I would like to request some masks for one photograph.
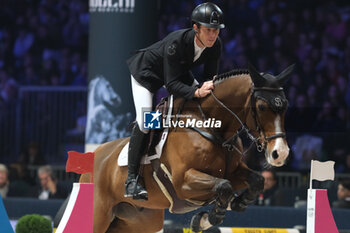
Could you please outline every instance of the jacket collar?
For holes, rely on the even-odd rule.
[[[185,35],[186,51],[186,58],[190,63],[191,64],[193,63],[194,53],[194,43],[195,31],[193,29],[189,29],[189,30],[186,36]]]

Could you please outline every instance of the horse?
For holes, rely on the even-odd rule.
[[[202,99],[184,101],[180,97],[174,100],[174,113],[183,106],[180,118],[187,114],[198,120],[213,118],[221,121],[221,127],[213,129],[175,128],[170,129],[159,163],[168,169],[167,174],[179,199],[191,204],[187,207],[174,209],[174,204],[164,193],[153,177],[152,165],[148,164],[144,165],[142,171],[144,184],[148,192],[148,201],[140,201],[124,197],[124,183],[127,177],[127,166],[117,166],[118,156],[122,149],[128,142],[128,138],[118,139],[101,145],[95,150],[94,173],[94,233],[115,233],[126,232],[133,233],[140,232],[147,233],[156,232],[162,229],[164,218],[164,210],[173,208],[172,213],[182,213],[197,209],[204,205],[210,205],[210,211],[200,212],[194,215],[191,222],[192,232],[199,232],[208,228],[222,223],[227,210],[244,211],[255,199],[259,193],[263,190],[264,180],[260,173],[251,169],[243,162],[242,157],[244,153],[242,140],[239,132],[244,128],[259,150],[265,150],[265,161],[271,166],[283,166],[289,154],[289,149],[284,128],[284,117],[288,104],[282,86],[291,74],[294,65],[287,68],[277,76],[267,73],[260,73],[250,64],[247,70],[235,70],[215,76],[214,84],[215,88],[210,95]],[[91,174],[82,174],[80,182],[89,182]],[[236,190],[242,190],[238,195]]]
[[[98,74],[94,79],[90,81],[89,85],[88,106],[88,116],[86,130],[86,143],[93,144],[100,144],[111,138],[115,138],[114,136],[118,135],[119,137],[119,132],[116,132],[119,122],[123,121],[123,119],[129,115],[115,115],[108,106],[112,106],[115,108],[120,107],[122,103],[122,99],[121,98],[112,87],[112,86],[106,78]]]

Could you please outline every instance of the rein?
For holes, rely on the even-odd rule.
[[[210,128],[212,134],[208,132],[204,131],[200,129],[191,127],[190,129],[194,130],[200,134],[204,137],[220,145],[228,151],[236,151],[243,156],[250,150],[253,144],[255,144],[259,152],[262,152],[266,147],[266,143],[276,138],[282,137],[283,138],[285,137],[285,133],[278,133],[274,135],[267,137],[265,133],[262,128],[257,116],[255,104],[256,100],[254,96],[254,91],[283,91],[282,87],[277,88],[263,87],[253,87],[252,92],[250,96],[251,100],[251,105],[253,118],[256,126],[256,130],[259,134],[263,134],[263,141],[261,144],[259,140],[261,136],[257,137],[252,135],[247,127],[238,116],[238,115],[226,106],[222,101],[218,99],[212,91],[211,92],[212,97],[216,102],[230,113],[239,123],[241,127],[236,133],[227,139],[225,139],[218,135]],[[247,136],[252,142],[249,147],[245,151],[241,152],[235,145],[236,140],[244,131]],[[205,120],[207,119],[202,109],[200,102],[198,102],[198,107],[203,119]]]
[[[216,97],[213,91],[211,91],[211,94],[215,101],[221,106],[229,112],[239,123],[241,125],[240,130],[230,137],[222,142],[222,147],[226,148],[229,152],[235,150],[242,155],[245,155],[251,148],[253,144],[254,142],[259,152],[263,151],[264,147],[259,141],[259,137],[255,137],[250,133],[248,128],[246,126],[241,120],[236,113],[235,113],[230,109],[221,101]],[[243,154],[234,144],[235,142],[238,137],[242,132],[246,133],[248,137],[252,142],[248,148],[248,149],[243,152]]]

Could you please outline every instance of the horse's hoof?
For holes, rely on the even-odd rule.
[[[214,208],[210,210],[208,220],[209,218],[209,223],[214,226],[221,224],[224,220],[226,211],[225,209],[217,209],[215,210]]]
[[[202,217],[206,215],[207,218],[208,214],[208,213],[204,211],[202,212],[200,212],[196,214],[192,217],[190,225],[191,227],[191,231],[194,233],[198,233],[204,230],[205,230],[203,226],[201,226],[201,221]]]
[[[219,182],[219,184],[217,184],[216,190],[219,203],[222,205],[226,205],[227,206],[230,199],[232,195],[233,191],[231,183],[227,180],[222,180],[224,181]]]
[[[246,210],[247,206],[247,204],[239,198],[234,199],[231,203],[231,210],[239,212],[242,212]]]

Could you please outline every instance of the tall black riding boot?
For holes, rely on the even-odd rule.
[[[139,128],[138,124],[136,123],[133,128],[129,144],[128,159],[128,177],[125,183],[125,190],[124,197],[132,197],[136,200],[148,200],[148,194],[144,187],[141,186],[138,182],[139,177],[138,173],[141,159],[147,143],[148,142],[147,138],[147,134],[144,134]]]

